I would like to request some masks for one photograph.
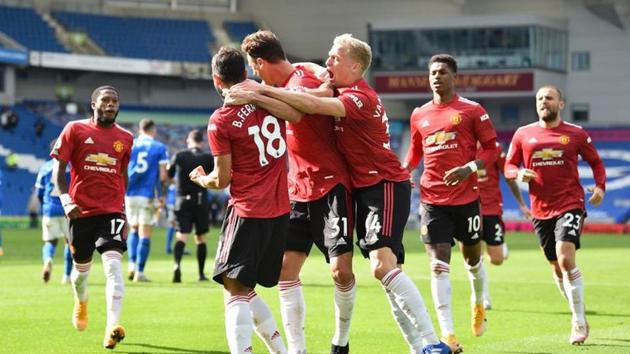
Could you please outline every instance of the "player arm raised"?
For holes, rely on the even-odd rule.
[[[248,91],[236,88],[230,89],[225,98],[225,102],[229,105],[250,103],[262,108],[270,113],[275,117],[294,123],[301,121],[303,113],[292,107],[288,104],[277,99],[260,94],[253,91]]]
[[[68,184],[65,173],[67,165],[66,161],[59,159],[54,160],[52,176],[53,182],[60,195],[60,199],[66,215],[69,219],[73,219],[78,218],[81,214],[81,210],[79,206],[77,206],[68,193]]]
[[[202,166],[198,166],[189,174],[190,180],[204,188],[217,189],[224,189],[231,183],[231,175],[232,161],[231,154],[225,154],[225,155],[214,156],[214,169],[207,175]]]

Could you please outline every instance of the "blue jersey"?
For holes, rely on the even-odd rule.
[[[146,135],[141,135],[134,139],[130,160],[128,167],[128,186],[126,196],[143,196],[149,198],[154,198],[156,188],[159,184],[159,164],[167,164],[169,160],[166,146],[162,143]]]
[[[41,167],[38,173],[35,185],[38,197],[42,205],[42,215],[49,217],[57,217],[65,215],[63,207],[59,198],[59,195],[52,180],[52,176],[54,160],[52,159],[45,162]],[[70,178],[70,173],[66,170],[66,179],[69,184]]]
[[[166,205],[172,207],[174,207],[176,199],[176,196],[177,188],[175,184],[170,184],[168,188],[166,199]]]

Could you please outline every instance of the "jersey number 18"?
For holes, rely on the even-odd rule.
[[[269,161],[266,156],[267,154],[276,159],[284,155],[286,151],[286,143],[281,134],[281,128],[276,117],[269,115],[264,118],[261,127],[255,125],[248,128],[248,134],[253,136],[254,141],[259,153],[259,161],[261,166],[265,166],[269,164]],[[261,137],[261,134],[266,140],[266,144]]]

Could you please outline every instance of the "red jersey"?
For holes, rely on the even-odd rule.
[[[239,216],[247,218],[273,218],[288,213],[290,209],[289,204],[286,163],[286,133],[285,122],[274,117],[270,113],[251,104],[239,106],[225,106],[216,110],[210,118],[208,128],[208,139],[210,147],[214,156],[230,154],[232,159],[230,198],[229,205],[233,206]]]
[[[338,99],[344,104],[346,116],[335,118],[335,131],[337,135],[337,142],[347,161],[353,188],[368,187],[376,184],[383,180],[397,182],[409,180],[409,172],[403,168],[397,156],[390,148],[390,141],[388,119],[382,103],[376,93],[362,78],[349,87],[340,88]]]
[[[595,181],[597,186],[605,190],[606,175],[604,166],[587,133],[579,126],[561,121],[560,125],[554,128],[543,128],[536,122],[520,128],[514,134],[508,153],[505,169],[506,178],[516,178],[521,163],[527,168],[536,172],[537,177],[529,182],[529,191],[532,215],[538,219],[548,219],[573,209],[584,209],[584,190],[579,181],[578,168],[578,155],[588,162],[593,171]]]
[[[472,174],[469,178],[455,185],[448,186],[444,183],[443,178],[446,172],[456,167],[462,166],[471,161],[475,160],[477,148],[477,141],[481,142],[483,148],[492,152],[489,156],[493,155],[496,138],[496,132],[488,115],[482,106],[475,102],[456,95],[452,101],[444,104],[437,104],[431,101],[413,111],[410,119],[411,135],[410,147],[405,160],[408,166],[416,166],[424,155],[424,171],[421,178],[420,188],[421,198],[424,203],[439,205],[463,205],[479,199],[476,174]]]
[[[504,213],[502,208],[503,204],[501,190],[499,186],[499,176],[503,174],[504,165],[506,156],[500,144],[497,141],[494,156],[494,161],[491,159],[487,159],[486,155],[481,147],[478,148],[476,158],[484,161],[484,168],[477,171],[477,178],[481,204],[481,215],[493,215],[500,216]]]
[[[50,155],[54,159],[62,160],[71,164],[71,180],[69,188],[69,194],[73,200],[82,210],[81,217],[85,217],[113,213],[124,213],[125,180],[123,173],[127,171],[134,136],[128,131],[116,124],[109,128],[98,126],[94,118],[70,122],[65,126]]]
[[[301,202],[313,201],[321,198],[339,183],[343,184],[346,188],[351,189],[346,163],[336,146],[334,131],[334,121],[332,117],[326,117],[319,115],[305,115],[299,123],[287,123],[287,145],[289,153],[289,173],[288,178],[290,199]],[[321,83],[316,77],[308,72],[301,66],[297,65],[283,86],[287,88],[318,88]]]

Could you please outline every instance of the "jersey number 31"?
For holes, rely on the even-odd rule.
[[[259,161],[261,166],[265,166],[269,164],[266,154],[267,154],[276,159],[284,155],[286,151],[286,143],[281,134],[281,128],[276,117],[269,115],[264,118],[262,125],[260,127],[255,125],[248,128],[248,134],[253,136],[254,141],[259,153]],[[261,137],[261,135],[266,139],[266,144]]]

